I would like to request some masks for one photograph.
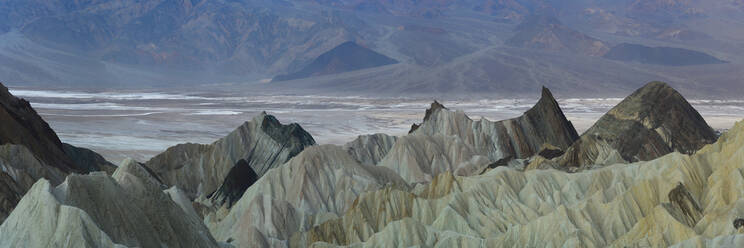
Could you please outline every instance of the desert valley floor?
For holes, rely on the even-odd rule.
[[[344,144],[363,134],[384,133],[394,135],[404,135],[410,128],[412,123],[419,122],[432,99],[345,97],[331,96],[263,95],[215,93],[192,93],[153,91],[88,91],[46,90],[11,87],[11,92],[30,101],[32,105],[57,133],[63,142],[95,150],[115,164],[128,156],[142,162],[174,145],[189,142],[206,144],[213,142],[262,111],[266,111],[287,123],[295,122],[300,124],[321,144]],[[484,117],[491,120],[501,120],[519,116],[537,102],[539,91],[535,90],[535,97],[531,99],[478,99],[444,100],[443,104],[451,109],[462,110],[474,118]],[[558,98],[559,105],[580,134],[590,127],[597,119],[622,100],[622,98]],[[689,99],[690,103],[699,111],[711,127],[717,130],[725,130],[731,128],[735,122],[744,118],[744,100],[719,100]]]

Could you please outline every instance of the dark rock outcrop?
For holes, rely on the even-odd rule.
[[[65,143],[63,143],[63,148],[66,154],[72,159],[78,170],[91,172],[94,171],[104,171],[108,174],[112,174],[116,169],[116,165],[108,161],[99,154],[89,149],[78,147]]]
[[[564,153],[561,149],[556,147],[549,144],[547,144],[543,146],[538,154],[539,155],[547,159],[552,159],[560,156],[564,154]]]
[[[681,222],[693,228],[697,223],[703,216],[702,209],[684,185],[680,183],[674,189],[669,192],[668,196],[670,203],[671,207],[670,212]]]
[[[633,93],[603,116],[589,129],[582,136],[579,141],[572,145],[558,161],[561,166],[578,167],[596,164],[607,164],[624,161],[629,162],[650,160],[675,151],[687,154],[693,153],[705,145],[715,142],[717,137],[713,129],[709,126],[698,112],[688,103],[682,95],[665,83],[661,82],[651,82]]]
[[[167,186],[176,186],[184,191],[189,198],[194,199],[200,196],[205,196],[217,190],[234,165],[243,158],[255,172],[260,177],[270,169],[282,164],[299,153],[307,147],[315,144],[314,138],[297,124],[282,125],[275,117],[264,112],[245,123],[226,136],[209,145],[195,144],[182,144],[169,148],[164,152],[154,157],[145,163]]]
[[[352,42],[346,42],[321,55],[308,65],[296,72],[285,75],[281,75],[274,77],[273,82],[285,81],[310,77],[324,75],[334,74],[376,67],[398,63],[398,61]]]
[[[662,47],[651,47],[635,44],[624,43],[614,47],[602,57],[609,59],[621,61],[634,62],[645,64],[652,64],[670,66],[686,66],[693,65],[716,64],[727,63],[727,62],[705,53],[682,48]]]
[[[744,226],[744,219],[742,218],[738,218],[734,220],[733,225],[736,230],[738,230],[742,227]]]
[[[241,159],[233,166],[220,187],[210,198],[214,206],[224,206],[229,209],[240,199],[245,191],[259,179],[259,177],[246,160]]]

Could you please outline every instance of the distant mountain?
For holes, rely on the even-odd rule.
[[[48,87],[139,88],[143,86],[178,87],[219,84],[239,88],[227,90],[265,90],[273,86],[261,83],[276,76],[300,72],[322,54],[347,41],[354,41],[401,62],[393,65],[357,73],[342,73],[337,76],[311,77],[281,85],[276,92],[291,94],[342,94],[408,96],[414,94],[458,97],[475,95],[528,96],[534,88],[544,85],[567,94],[619,97],[641,85],[629,82],[668,81],[685,94],[696,93],[706,97],[735,97],[744,93],[744,87],[738,87],[744,64],[738,60],[744,53],[741,37],[735,32],[744,16],[741,1],[651,0],[647,1],[455,0],[250,0],[213,1],[199,0],[163,0],[141,1],[109,0],[82,1],[0,0],[0,79],[15,85]],[[609,51],[609,45],[629,41],[646,45],[683,47],[716,55],[732,63],[716,66],[715,71],[692,68],[651,68],[593,58]],[[716,86],[709,85],[703,89],[696,83],[714,76],[719,79]]]
[[[727,63],[727,62],[705,53],[682,48],[662,47],[650,47],[642,45],[624,43],[614,47],[602,57],[610,59],[631,62],[636,62],[646,64],[653,64],[671,66],[684,66],[695,65],[716,64]]]
[[[368,48],[359,45],[353,42],[346,42],[322,54],[305,67],[298,71],[287,75],[281,75],[274,77],[273,81],[284,81],[305,78],[315,76],[335,74],[340,73],[376,67],[398,63],[398,61],[376,52]]]
[[[578,54],[593,56],[601,56],[609,50],[605,43],[564,25],[555,17],[550,16],[541,15],[529,17],[515,28],[516,34],[505,42],[508,45],[519,47],[553,51],[566,51]]]

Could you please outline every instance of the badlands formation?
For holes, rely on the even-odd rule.
[[[543,89],[539,103],[519,117],[503,121],[475,120],[460,111],[451,110],[436,102],[428,109],[422,123],[413,125],[410,134],[398,137],[381,134],[363,135],[343,146],[315,144],[314,138],[297,124],[284,124],[264,112],[213,144],[185,144],[172,147],[143,164],[129,159],[114,167],[92,151],[63,144],[26,101],[1,91],[0,132],[0,247],[446,247],[744,247],[744,121],[718,136],[679,93],[664,83],[652,82],[630,95],[583,134],[578,134],[548,89]]]

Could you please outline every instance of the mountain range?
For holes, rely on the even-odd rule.
[[[501,0],[471,1],[361,1],[349,0],[215,1],[191,0],[122,1],[118,0],[82,1],[37,1],[1,0],[0,8],[0,75],[7,84],[64,88],[126,88],[159,87],[212,89],[216,85],[231,91],[264,91],[288,94],[347,94],[397,96],[421,95],[454,98],[458,97],[506,95],[529,96],[535,88],[546,85],[557,92],[621,97],[622,93],[642,86],[640,82],[657,80],[666,81],[684,94],[696,97],[739,96],[743,39],[736,31],[743,17],[739,0],[705,1],[700,0],[602,1]],[[397,64],[358,71],[353,59],[323,61],[334,48],[349,42],[383,55],[374,65],[388,64],[394,60]],[[326,75],[296,80],[290,83],[265,83],[292,73]],[[636,57],[642,47],[659,48],[653,58]],[[668,49],[682,49],[688,56],[672,58]],[[715,74],[717,82],[708,82]]]
[[[70,161],[70,167],[45,163],[44,154],[28,147],[58,147],[55,139],[1,140],[0,207],[7,216],[0,226],[0,247],[147,247],[154,246],[183,247],[383,247],[418,246],[501,247],[544,246],[623,247],[628,246],[733,247],[743,243],[744,224],[737,210],[744,192],[740,192],[744,131],[741,121],[719,137],[680,93],[666,83],[652,82],[641,87],[609,111],[592,128],[579,135],[563,113],[550,90],[543,87],[540,100],[521,116],[506,120],[473,119],[463,112],[433,102],[421,123],[414,124],[409,134],[397,137],[384,134],[362,135],[345,145],[319,145],[298,123],[283,124],[265,111],[213,144],[182,144],[170,148],[143,164],[129,159],[114,167],[90,150],[61,144],[62,158]],[[29,127],[46,127],[45,123],[25,101],[5,93],[0,102],[17,104],[3,105],[6,112],[23,113]],[[2,125],[12,124],[17,119],[5,118]],[[55,137],[53,130],[45,128],[48,137]]]

